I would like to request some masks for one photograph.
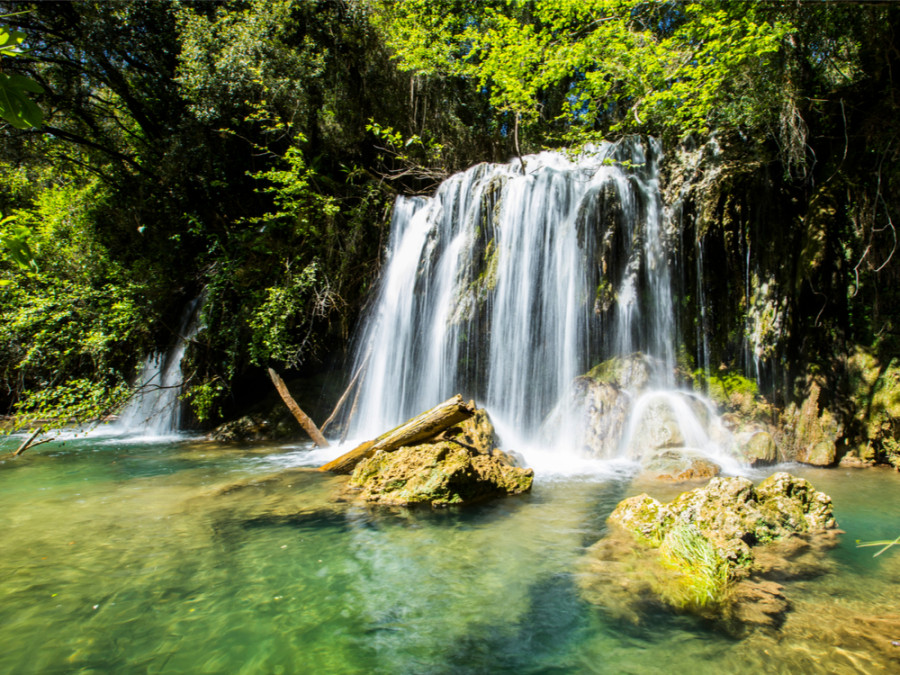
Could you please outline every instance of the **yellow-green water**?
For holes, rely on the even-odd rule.
[[[660,613],[646,616],[635,626],[580,600],[575,579],[578,557],[603,534],[605,518],[620,499],[638,489],[626,480],[537,480],[533,493],[462,510],[373,511],[333,500],[341,480],[314,471],[291,474],[287,495],[262,485],[224,493],[221,487],[267,475],[302,458],[303,451],[222,449],[206,443],[130,444],[124,442],[80,440],[40,446],[19,458],[0,457],[0,673],[808,673],[897,672],[900,668],[900,635],[886,637],[884,618],[900,615],[900,549],[872,558],[873,549],[856,549],[854,540],[893,538],[900,533],[900,475],[887,471],[816,470],[791,467],[833,498],[844,537],[833,555],[835,573],[785,586],[794,609],[780,631],[734,639],[693,618]],[[660,488],[657,497],[669,499],[678,488]]]

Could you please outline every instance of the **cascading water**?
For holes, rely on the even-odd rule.
[[[182,392],[183,380],[181,362],[188,345],[198,328],[198,309],[200,302],[199,298],[191,302],[184,311],[174,345],[165,353],[154,353],[147,356],[136,382],[138,392],[123,409],[115,425],[115,429],[130,434],[138,434],[154,437],[175,435],[181,428],[181,402],[179,398]]]
[[[573,159],[554,151],[526,157],[524,173],[519,160],[503,165],[480,164],[445,181],[432,198],[397,199],[383,278],[357,347],[356,369],[362,371],[357,413],[350,423],[353,437],[372,437],[458,392],[487,408],[500,432],[515,433],[517,445],[535,437],[546,417],[564,399],[576,378],[601,359],[639,351],[653,358],[652,386],[671,389],[675,382],[675,311],[668,253],[672,236],[665,226],[657,176],[658,143],[631,138],[617,144],[603,144]],[[555,445],[573,444],[568,416],[556,415]]]

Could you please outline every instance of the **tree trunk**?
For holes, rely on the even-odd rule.
[[[291,395],[287,387],[280,376],[272,369],[272,368],[268,368],[268,373],[279,394],[284,402],[302,427],[316,444],[318,447],[329,447],[329,444],[315,424],[301,409]]]
[[[445,430],[472,416],[475,408],[463,402],[462,395],[458,395],[415,417],[403,424],[383,434],[373,441],[367,441],[349,452],[321,467],[320,470],[338,473],[351,473],[357,464],[364,459],[370,457],[380,450],[391,452],[404,446],[413,445],[433,438]]]

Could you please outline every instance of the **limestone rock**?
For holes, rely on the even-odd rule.
[[[584,377],[596,382],[610,385],[616,388],[636,392],[643,390],[647,385],[654,370],[660,365],[652,358],[640,353],[635,353],[625,356],[612,358],[593,367]]]
[[[798,462],[819,466],[829,466],[835,464],[837,451],[836,444],[842,430],[834,415],[826,408],[820,410],[819,399],[821,390],[818,384],[814,382],[810,385],[810,393],[799,409],[788,415],[793,431],[790,437],[794,457]]]
[[[716,476],[720,473],[720,467],[700,452],[689,448],[671,448],[662,450],[644,461],[641,476],[658,480],[675,482],[707,480]]]
[[[619,572],[638,575],[637,584],[650,584],[659,602],[678,610],[691,611],[720,622],[730,630],[743,625],[779,625],[787,605],[775,580],[816,575],[827,569],[820,561],[823,549],[835,545],[835,524],[830,497],[814,489],[806,480],[778,472],[755,488],[749,480],[740,477],[714,478],[707,485],[682,494],[666,505],[645,494],[622,500],[607,520],[612,529],[606,539],[618,543],[591,546],[581,584],[589,600],[604,596],[603,581],[591,576],[590,569],[601,569],[591,557],[603,556],[607,562],[621,563]],[[740,587],[744,579],[752,582]],[[631,546],[622,545],[630,539]]]
[[[405,506],[419,504],[437,506],[462,505],[494,497],[521,493],[530,490],[533,478],[533,471],[512,466],[498,455],[493,456],[471,452],[468,448],[452,441],[442,441],[400,448],[393,452],[379,452],[358,464],[350,480],[350,486],[360,489],[359,495],[364,501],[386,505]]]
[[[496,446],[495,431],[486,409],[476,409],[473,415],[459,424],[443,432],[443,438],[451,438],[468,446],[479,453],[491,455]],[[474,401],[469,404],[474,408]]]
[[[754,467],[770,465],[776,463],[778,458],[777,449],[774,437],[767,431],[757,429],[748,431],[738,435],[735,440],[739,456]]]

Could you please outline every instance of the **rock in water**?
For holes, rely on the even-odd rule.
[[[381,451],[357,464],[350,481],[350,487],[360,489],[359,495],[365,502],[405,506],[420,504],[436,506],[461,505],[507,495],[518,494],[530,490],[533,479],[533,470],[517,467],[515,459],[495,448],[494,428],[485,410],[477,409],[471,417],[448,429],[435,441],[403,447],[392,452]]]
[[[642,477],[664,481],[679,482],[708,480],[721,472],[719,466],[701,453],[690,448],[668,448],[660,451],[643,461]]]
[[[469,448],[452,441],[443,441],[400,448],[393,452],[379,452],[358,464],[350,480],[350,486],[361,489],[360,495],[363,500],[373,503],[404,506],[419,504],[437,506],[462,505],[490,498],[521,493],[530,490],[533,478],[533,470],[515,467],[499,455],[495,456],[471,452]]]
[[[737,477],[712,479],[708,485],[681,494],[669,504],[663,504],[645,494],[622,500],[608,519],[612,532],[588,550],[579,584],[589,602],[624,606],[623,586],[644,589],[632,602],[646,602],[648,596],[673,609],[690,611],[721,622],[727,628],[738,633],[748,625],[778,625],[788,607],[780,586],[773,581],[814,575],[823,571],[822,548],[833,546],[836,525],[829,496],[815,490],[806,480],[782,472],[772,475],[755,488],[749,480]],[[627,580],[609,583],[613,567]],[[623,612],[636,617],[633,607]]]
[[[753,467],[775,464],[778,459],[777,447],[772,434],[765,430],[759,429],[751,429],[736,436],[735,441],[738,454]]]

